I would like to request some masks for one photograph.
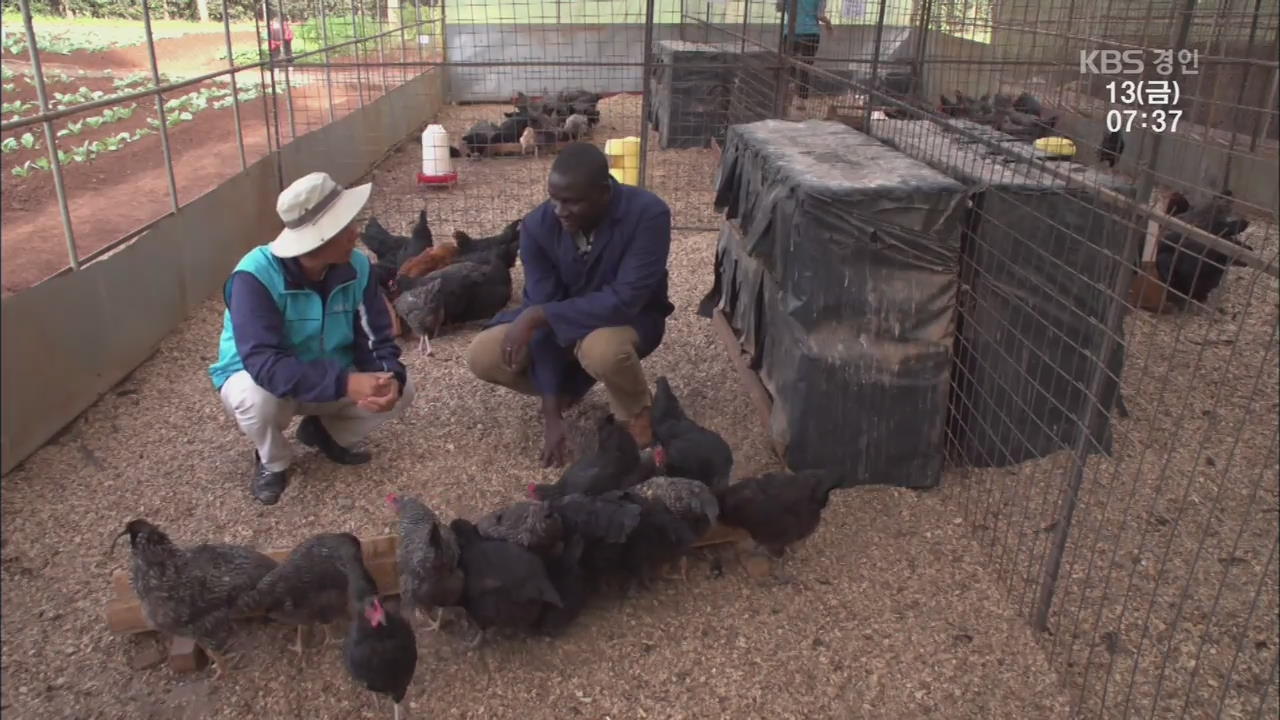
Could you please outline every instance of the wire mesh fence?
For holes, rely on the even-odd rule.
[[[631,0],[368,2],[270,0],[236,25],[226,12],[217,37],[221,68],[165,88],[163,39],[147,43],[154,59],[136,84],[114,85],[170,147],[148,146],[154,184],[149,222],[202,191],[196,156],[184,154],[183,126],[204,102],[231,110],[212,163],[224,174],[360,108],[426,70],[442,73],[450,102],[436,118],[453,140],[461,182],[445,190],[426,189],[415,207],[379,207],[388,230],[405,234],[425,206],[435,226],[492,235],[543,200],[551,157],[568,140],[639,142],[635,180],[668,200],[678,229],[717,229],[713,198],[720,148],[731,126],[770,118],[827,120],[849,125],[965,185],[946,442],[950,461],[943,496],[970,525],[1012,602],[1038,632],[1083,717],[1275,717],[1280,711],[1277,540],[1280,535],[1280,390],[1277,207],[1277,5],[1259,0],[843,0],[839,5],[798,0]],[[26,163],[48,156],[50,181],[29,192],[67,196],[66,226],[74,229],[73,266],[122,234],[101,231],[104,204],[77,210],[77,185],[55,182],[56,151],[71,152],[71,124],[128,104],[93,98],[101,82],[84,80],[90,97],[69,100],[50,93],[11,119],[7,98],[2,136]],[[376,170],[380,182],[413,183],[422,150],[411,143]],[[5,266],[17,259],[5,221]]]

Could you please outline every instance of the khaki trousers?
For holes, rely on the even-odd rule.
[[[639,338],[635,330],[629,326],[599,328],[578,342],[574,349],[576,358],[586,372],[604,385],[608,394],[612,413],[619,421],[630,421],[651,405],[651,393],[642,369],[637,349]],[[470,371],[479,379],[533,396],[538,395],[527,373],[527,361],[520,367],[511,370],[502,363],[502,343],[509,324],[502,324],[485,329],[474,338],[467,352],[467,360]]]

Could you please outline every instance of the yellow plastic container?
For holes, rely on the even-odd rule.
[[[1067,158],[1075,157],[1076,152],[1076,148],[1074,143],[1068,138],[1055,136],[1037,139],[1033,144],[1036,149],[1052,157]]]
[[[637,136],[607,140],[605,147],[605,153],[608,159],[611,172],[615,179],[624,184],[638,185],[638,178],[640,147],[640,140]]]

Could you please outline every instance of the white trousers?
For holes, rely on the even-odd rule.
[[[360,408],[349,399],[323,403],[304,403],[288,398],[278,398],[256,384],[247,371],[242,370],[230,376],[224,383],[220,391],[221,400],[242,431],[253,443],[265,468],[273,472],[286,469],[292,460],[294,451],[284,434],[293,417],[299,415],[315,415],[336,443],[349,448],[365,438],[379,426],[402,415],[415,398],[413,382],[407,379],[400,398],[393,408],[383,413],[374,413]]]

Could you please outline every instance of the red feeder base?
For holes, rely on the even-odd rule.
[[[423,185],[444,185],[451,186],[457,183],[457,173],[453,172],[437,175],[428,175],[419,171],[417,178],[418,184]]]

